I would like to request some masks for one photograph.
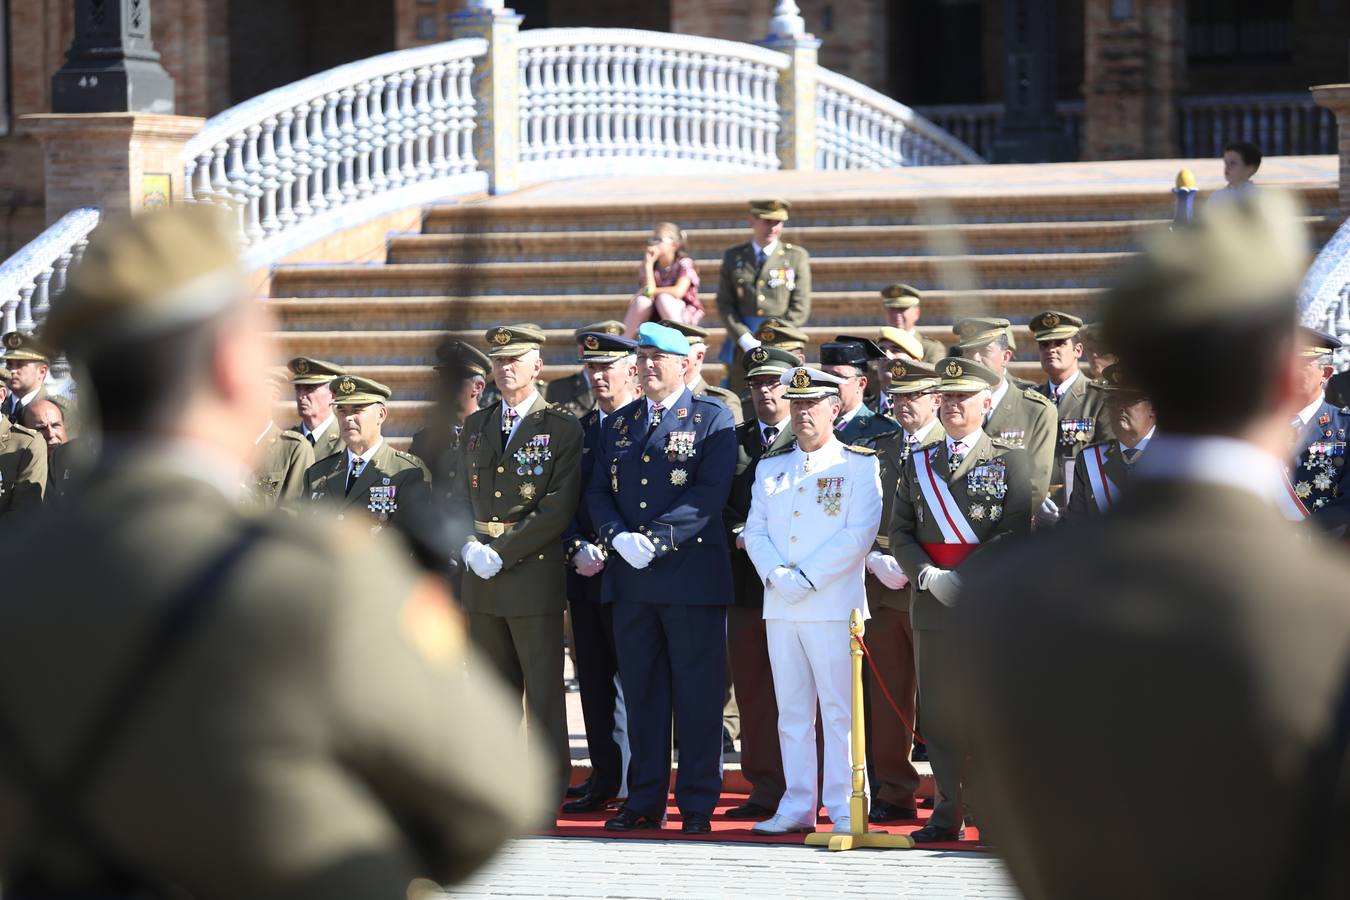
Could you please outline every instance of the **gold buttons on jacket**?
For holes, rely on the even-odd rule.
[[[501,491],[494,491],[494,496],[499,499],[502,495]]]
[[[640,508],[644,508],[645,509],[647,507],[647,503],[644,501],[640,501],[639,506]]]
[[[500,474],[505,472],[505,471],[504,467],[499,466],[496,471]]]
[[[643,485],[647,485],[648,483],[648,479],[644,477],[639,482]]]
[[[642,459],[643,462],[646,463],[651,461],[651,459],[649,455],[644,455]]]

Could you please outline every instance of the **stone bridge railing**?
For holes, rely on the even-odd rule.
[[[768,38],[759,44],[627,29],[519,29],[521,17],[493,0],[473,0],[456,18],[456,41],[380,55],[326,71],[254,98],[207,120],[126,115],[126,148],[101,195],[73,202],[62,184],[91,182],[89,165],[63,172],[53,166],[77,166],[93,128],[105,137],[121,125],[105,117],[35,116],[31,124],[47,149],[49,218],[80,204],[95,208],[59,222],[0,268],[0,311],[6,328],[34,328],[68,261],[99,215],[175,200],[220,205],[234,213],[247,265],[258,270],[324,237],[409,207],[485,191],[508,192],[520,185],[568,176],[626,173],[692,173],[889,167],[983,162],[972,150],[907,107],[839,74],[816,67],[817,40],[805,31],[792,0],[779,0]],[[146,165],[138,140],[150,142],[174,173]]]

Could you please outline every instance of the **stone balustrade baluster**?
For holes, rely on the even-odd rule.
[[[277,194],[279,205],[277,216],[281,229],[289,228],[298,220],[293,204],[296,182],[296,165],[295,152],[291,143],[293,129],[294,113],[290,108],[280,112],[277,118],[277,127],[275,137],[275,149],[277,160],[279,188]]]
[[[400,113],[403,123],[401,137],[400,158],[404,183],[415,183],[419,178],[416,158],[417,142],[417,112],[414,97],[416,76],[413,70],[405,70],[400,75],[399,95]]]
[[[48,307],[50,299],[48,289],[53,273],[52,268],[47,268],[37,275],[31,288],[21,292],[21,299],[16,314],[16,326],[19,331],[30,332],[35,331],[36,325],[33,312],[35,307]]]
[[[359,195],[355,177],[356,147],[357,142],[354,123],[354,110],[355,90],[351,87],[346,87],[337,93],[337,101],[334,114],[337,125],[337,135],[336,146],[339,157],[338,174],[341,197],[340,203],[349,203]]]
[[[268,117],[262,124],[258,141],[259,184],[262,206],[260,227],[265,234],[270,234],[278,230],[281,224],[277,214],[277,194],[281,184],[274,138],[278,123],[277,117]]]
[[[431,159],[432,118],[429,97],[429,84],[431,72],[430,67],[420,67],[413,71],[414,83],[413,91],[416,116],[416,130],[415,159],[416,169],[419,180],[425,180],[433,176],[434,172]]]
[[[242,146],[243,156],[243,188],[246,199],[245,242],[251,242],[261,238],[264,234],[261,222],[261,200],[263,192],[262,184],[263,178],[258,157],[258,143],[262,129],[259,124],[248,127]]]
[[[352,106],[352,124],[355,156],[353,165],[354,185],[357,198],[367,198],[373,193],[373,183],[370,176],[370,158],[372,150],[371,137],[371,126],[369,114],[369,98],[371,87],[369,81],[363,81],[355,85]]]
[[[298,223],[306,221],[314,214],[309,200],[313,169],[312,158],[312,148],[308,139],[308,128],[309,108],[308,104],[302,104],[293,110],[291,146],[295,164],[295,186],[293,206]]]
[[[371,174],[372,193],[381,194],[386,190],[390,183],[386,173],[386,159],[388,140],[387,122],[384,110],[385,80],[384,76],[376,76],[369,80],[369,91],[367,102],[370,135],[368,140],[371,148],[369,157]]]
[[[428,98],[430,121],[430,164],[433,177],[443,177],[450,168],[447,145],[449,112],[445,91],[447,65],[438,63],[430,67],[430,76],[428,84]]]

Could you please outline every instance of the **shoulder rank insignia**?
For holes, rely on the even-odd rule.
[[[862,455],[877,455],[877,450],[873,447],[861,445],[848,444],[843,447],[847,451]]]

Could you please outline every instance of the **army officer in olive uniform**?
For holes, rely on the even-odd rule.
[[[954,688],[962,658],[955,634],[954,608],[960,588],[962,564],[974,548],[1011,533],[1028,532],[1031,522],[1031,482],[1025,452],[983,432],[982,424],[991,404],[990,393],[1000,379],[996,372],[970,360],[948,357],[937,364],[941,393],[940,420],[946,434],[943,441],[912,455],[899,477],[892,501],[889,550],[914,585],[911,615],[915,638],[924,737],[937,785],[934,810],[928,824],[912,835],[916,842],[948,841],[962,837],[964,813],[962,785],[966,746],[961,731],[961,698]]]
[[[786,200],[754,200],[750,203],[752,240],[729,248],[722,258],[717,295],[717,306],[727,333],[720,360],[728,364],[730,387],[739,394],[744,386],[740,356],[759,344],[754,335],[766,319],[773,318],[790,326],[803,327],[809,319],[811,301],[810,256],[804,248],[781,240],[782,228],[789,217],[790,205]]]
[[[36,510],[41,506],[48,479],[48,453],[46,441],[37,432],[18,424],[12,424],[7,417],[0,416],[0,516]]]
[[[1079,336],[1082,320],[1067,313],[1050,310],[1037,314],[1028,324],[1037,343],[1041,366],[1048,379],[1037,385],[1037,390],[1056,406],[1058,419],[1050,493],[1037,512],[1038,522],[1045,524],[1053,524],[1065,504],[1064,493],[1066,463],[1075,458],[1085,446],[1110,436],[1109,427],[1103,427],[1105,393],[1089,389],[1089,379],[1079,368],[1084,346]]]
[[[931,364],[944,357],[946,353],[945,347],[941,342],[920,335],[916,328],[921,314],[920,306],[922,298],[921,292],[908,284],[896,283],[883,288],[880,292],[887,326],[899,330],[912,337],[921,347],[921,360]]]
[[[462,597],[473,643],[523,695],[529,709],[529,727],[550,745],[557,778],[555,802],[561,802],[571,772],[563,683],[563,614],[566,607],[565,561],[562,538],[576,511],[581,489],[582,427],[571,414],[549,406],[537,389],[544,332],[529,324],[490,328],[485,335],[501,400],[469,416],[461,435],[461,461],[452,506],[473,520],[475,533],[460,551],[465,568]]]
[[[314,448],[314,457],[317,462],[341,451],[344,446],[333,412],[334,397],[330,385],[337,376],[347,374],[342,366],[327,361],[298,356],[289,361],[288,366],[295,391],[296,405],[301,421],[291,430],[301,433]]]
[[[345,446],[344,451],[318,461],[305,472],[305,493],[315,512],[325,508],[336,508],[339,520],[359,510],[374,518],[376,529],[396,520],[400,506],[424,502],[430,499],[430,475],[422,461],[408,453],[396,450],[383,439],[381,429],[387,414],[386,402],[391,396],[390,388],[373,380],[352,375],[344,375],[333,379],[330,386],[335,402],[336,422]]]
[[[281,508],[294,511],[296,504],[304,495],[304,474],[314,462],[313,447],[300,432],[280,429],[270,418],[267,425],[255,442],[262,452],[254,471],[253,483],[249,486],[254,501],[262,508]],[[285,368],[269,370],[269,380],[275,405],[289,381],[289,370]]]

